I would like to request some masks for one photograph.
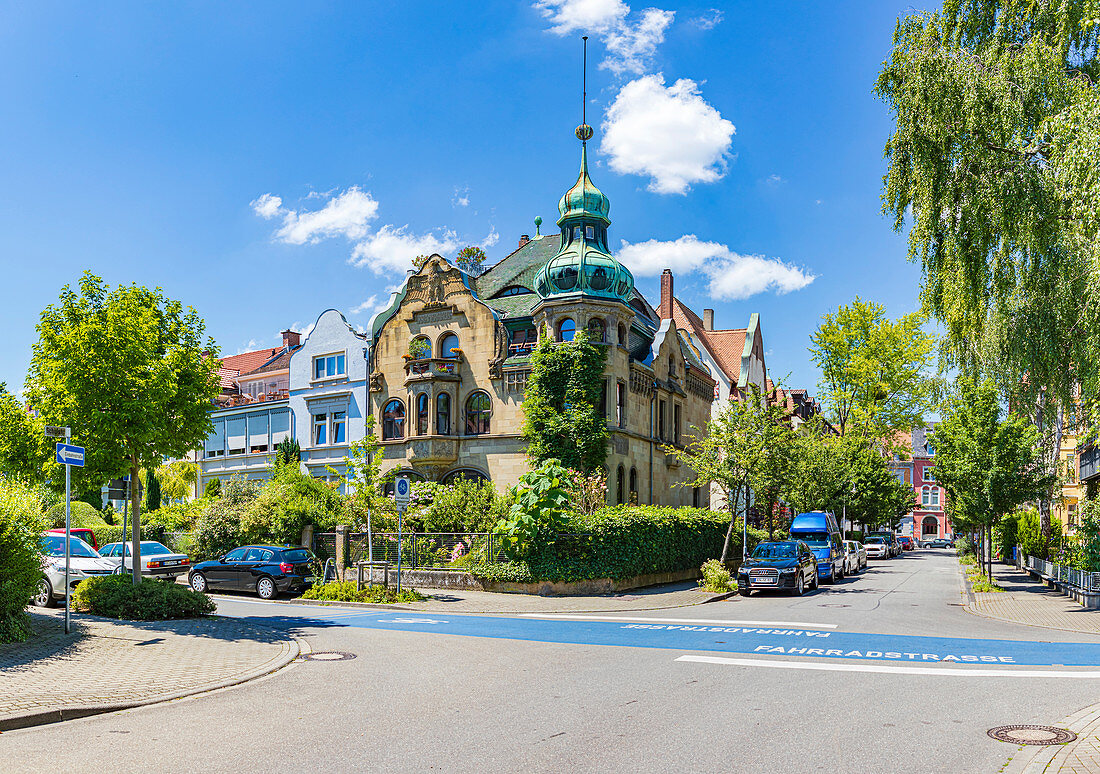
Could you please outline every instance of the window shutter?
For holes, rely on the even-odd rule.
[[[274,445],[289,437],[290,421],[289,411],[277,411],[270,414],[270,422],[271,444]]]
[[[225,447],[225,419],[215,419],[213,422],[213,428],[205,443],[205,450],[208,455],[214,452],[224,451]]]
[[[245,443],[246,425],[244,416],[227,419],[226,425],[227,447],[229,450],[245,448]]]
[[[250,415],[248,419],[249,446],[268,445],[268,413]]]

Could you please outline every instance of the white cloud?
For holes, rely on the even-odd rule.
[[[534,4],[550,22],[552,31],[563,36],[579,31],[585,32],[604,33],[621,24],[631,9],[621,0],[540,0]]]
[[[691,23],[705,31],[710,30],[714,28],[723,21],[724,15],[722,11],[718,9],[712,8],[702,15],[691,20]]]
[[[302,338],[307,338],[311,334],[315,327],[315,323],[312,323],[304,328],[302,321],[297,321],[289,326],[289,330],[301,334]]]
[[[283,207],[281,198],[268,193],[251,202],[252,209],[264,219],[282,218],[282,224],[273,237],[277,240],[290,244],[315,243],[323,239],[341,235],[352,241],[367,235],[369,222],[376,218],[379,204],[368,192],[362,191],[357,185],[329,199],[321,209],[312,211],[296,210]]]
[[[491,225],[489,234],[485,238],[479,245],[481,248],[486,249],[493,247],[499,242],[500,236],[495,227]]]
[[[685,235],[674,241],[651,240],[634,244],[623,242],[617,256],[636,276],[657,276],[666,267],[677,273],[700,271],[708,277],[708,293],[717,300],[743,299],[770,290],[780,295],[800,289],[810,284],[816,277],[805,269],[779,260],[757,255],[744,255],[733,252],[725,245],[715,242],[700,241],[695,235]]]
[[[670,26],[675,16],[675,12],[651,8],[644,11],[641,18],[634,25],[624,22],[608,33],[603,39],[610,54],[600,66],[619,75],[626,73],[642,74],[647,68],[656,51],[657,46],[663,43],[666,29]]]
[[[469,191],[470,191],[469,187],[460,188],[455,186],[452,204],[457,207],[468,207],[470,203]]]
[[[378,274],[388,271],[404,271],[412,268],[412,259],[418,255],[453,253],[459,246],[457,234],[450,230],[420,235],[409,233],[408,226],[395,227],[390,225],[384,225],[377,231],[356,244],[351,257],[348,262],[355,267],[367,267]]]
[[[780,175],[772,173],[765,181],[766,184],[771,187],[776,187],[786,182]]]
[[[375,310],[377,306],[378,294],[373,294],[360,304],[350,310],[350,313],[354,315],[360,314],[364,312]]]
[[[693,183],[713,183],[725,175],[735,126],[701,97],[697,83],[689,79],[681,79],[666,88],[662,74],[644,76],[626,84],[607,111],[600,150],[609,156],[609,165],[616,173],[645,175],[651,178],[647,187],[651,192],[685,194]]]

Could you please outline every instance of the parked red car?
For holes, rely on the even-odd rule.
[[[900,536],[898,539],[904,551],[905,550],[912,550],[915,546],[913,539],[909,536]]]
[[[99,547],[93,530],[89,528],[71,527],[70,532],[71,536],[79,538],[94,548],[98,550]],[[48,530],[48,534],[57,534],[64,535],[66,529],[62,528]]]

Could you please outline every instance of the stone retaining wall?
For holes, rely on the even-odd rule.
[[[699,569],[693,568],[674,572],[646,574],[623,579],[602,578],[573,582],[557,582],[543,581],[530,583],[499,582],[480,580],[469,573],[444,570],[401,570],[402,584],[417,588],[473,590],[546,596],[580,596],[603,595],[656,585],[693,580],[700,577]],[[383,583],[385,573],[380,569],[373,569],[373,583]],[[344,575],[345,580],[355,581],[357,576],[356,568],[347,568]],[[396,568],[389,570],[389,583],[396,583]],[[369,576],[364,571],[364,581]]]

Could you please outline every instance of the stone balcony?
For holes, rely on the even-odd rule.
[[[428,465],[447,464],[455,462],[458,457],[458,440],[453,438],[439,437],[414,437],[408,441],[408,461],[415,465]]]
[[[417,359],[407,359],[404,366],[406,375],[405,384],[407,386],[413,383],[427,381],[460,381],[458,358],[419,358]]]

